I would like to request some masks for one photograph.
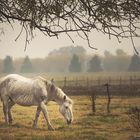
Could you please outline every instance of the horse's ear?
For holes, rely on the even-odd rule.
[[[51,91],[53,91],[57,88],[56,87],[52,82],[51,87]]]
[[[64,95],[64,100],[66,100],[66,95]]]
[[[51,81],[54,85],[54,78],[52,78]]]
[[[51,81],[51,91],[54,91],[56,88],[54,82],[54,78],[52,78]]]

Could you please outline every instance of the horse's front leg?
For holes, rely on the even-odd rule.
[[[13,120],[11,112],[11,109],[15,103],[14,102],[10,100],[8,103],[8,113],[9,123],[12,124]]]
[[[38,119],[41,111],[41,108],[42,107],[38,106],[36,111],[35,118],[33,122],[33,127],[36,128],[37,126]]]
[[[43,101],[42,103],[41,101],[40,106],[42,111],[48,126],[49,131],[50,130],[54,130],[54,129],[51,124],[49,120],[48,113],[46,107],[46,106]]]

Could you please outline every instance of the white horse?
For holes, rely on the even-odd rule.
[[[3,109],[5,121],[8,124],[12,123],[12,116],[11,111],[10,111],[13,105],[17,104],[23,106],[30,106],[34,105],[38,107],[37,108],[34,121],[33,123],[33,127],[36,128],[37,126],[38,118],[40,114],[41,110],[47,123],[49,131],[50,130],[54,130],[54,129],[51,124],[48,117],[47,109],[45,105],[46,104],[50,101],[54,101],[60,106],[59,110],[60,112],[64,117],[68,124],[72,124],[71,123],[73,120],[72,104],[72,100],[59,88],[55,86],[52,82],[45,79],[41,77],[37,77],[33,79],[26,78],[16,74],[10,74],[0,79],[0,97],[2,101],[3,105]]]

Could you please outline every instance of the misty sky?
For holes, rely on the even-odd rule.
[[[70,36],[74,39],[75,43],[71,43],[73,42],[64,34],[59,37],[59,39],[57,39],[54,37],[47,37],[40,32],[38,31],[35,32],[35,37],[30,43],[27,47],[27,49],[28,50],[24,51],[25,39],[25,33],[23,32],[19,39],[16,42],[15,40],[18,35],[19,35],[20,31],[20,26],[16,24],[12,30],[12,27],[10,25],[6,24],[2,25],[0,27],[4,29],[4,35],[1,35],[0,38],[0,58],[3,58],[7,55],[9,55],[13,57],[13,58],[20,57],[24,57],[27,55],[31,58],[39,57],[43,58],[47,56],[49,52],[53,50],[54,49],[59,49],[60,47],[73,45],[75,46],[80,45],[84,47],[87,51],[88,53],[95,54],[103,55],[104,51],[107,50],[113,52],[111,53],[115,53],[116,49],[122,48],[120,49],[122,49],[129,54],[134,54],[134,52],[131,41],[127,39],[125,39],[121,42],[123,43],[118,43],[117,39],[115,38],[111,38],[113,39],[109,40],[107,35],[104,35],[95,31],[94,30],[91,34],[90,32],[90,41],[92,46],[98,48],[98,50],[94,50],[89,48],[87,42],[84,40],[80,38],[75,34],[73,34]],[[140,39],[135,39],[135,45],[138,49],[140,46]]]

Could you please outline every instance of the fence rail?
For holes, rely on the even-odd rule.
[[[106,95],[107,93],[105,85],[106,83],[110,85],[109,88],[110,93],[111,95],[120,96],[140,96],[140,77],[133,77],[131,76],[126,79],[124,79],[121,77],[120,77],[117,79],[110,78],[110,77],[102,79],[101,78],[95,79],[83,78],[85,79],[80,78],[82,79],[74,78],[76,79],[68,79],[66,76],[63,80],[57,81],[55,81],[57,85],[61,87],[67,94],[72,95],[89,95],[93,93],[97,95]]]

